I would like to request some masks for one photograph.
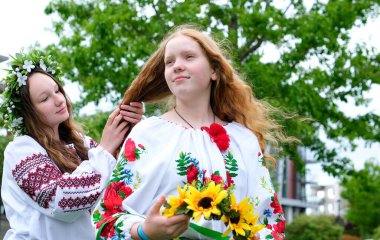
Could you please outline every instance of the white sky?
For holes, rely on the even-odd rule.
[[[50,29],[52,28],[52,20],[51,16],[45,16],[44,9],[50,1],[46,0],[0,0],[0,55],[12,55],[19,51],[22,47],[28,47],[38,42],[43,46],[45,46],[50,43],[57,43],[58,39]],[[352,44],[362,42],[374,47],[380,51],[380,32],[377,30],[380,25],[380,18],[369,20],[366,26],[352,30]],[[365,160],[372,158],[380,159],[380,144],[374,144],[370,147],[366,147],[363,141],[357,140],[359,146],[356,151],[352,152],[343,150],[339,150],[341,155],[350,157],[353,161],[357,169],[362,168]],[[373,99],[372,103],[366,108],[357,108],[350,102],[341,106],[348,115],[353,116],[371,111],[380,114],[380,98],[379,94],[380,90],[380,86],[375,86],[366,96]],[[315,164],[308,167],[309,171],[307,178],[318,182],[325,185],[335,181],[321,172],[319,165]],[[73,101],[78,100],[79,92],[75,87],[66,85],[65,88],[70,88],[69,95]],[[339,148],[337,144],[333,142],[329,142],[329,146]],[[0,69],[4,69],[7,66],[2,62]],[[4,72],[0,70],[0,77],[4,77]],[[92,108],[95,106],[90,106],[87,108]]]

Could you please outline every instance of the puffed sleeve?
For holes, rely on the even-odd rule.
[[[113,156],[94,142],[91,138],[86,138],[86,144],[91,148],[88,153],[89,160],[82,162],[73,173],[62,173],[48,155],[45,149],[32,138],[28,136],[21,136],[15,138],[13,142],[9,143],[4,153],[4,173],[3,180],[8,184],[3,184],[2,194],[4,204],[12,208],[13,212],[19,213],[23,209],[13,205],[14,202],[20,202],[20,199],[38,211],[53,218],[67,222],[73,222],[80,216],[94,206],[103,190],[116,162]]]
[[[93,218],[98,234],[104,239],[116,237],[124,239],[131,239],[130,232],[131,225],[144,221],[144,215],[150,207],[152,202],[158,197],[157,193],[162,191],[159,184],[164,180],[169,164],[167,160],[169,152],[165,153],[165,146],[175,145],[175,136],[169,139],[162,135],[160,129],[151,124],[149,120],[144,120],[135,126],[126,140],[123,145],[117,161],[118,161],[101,201],[94,213]]]
[[[257,143],[256,151],[253,152],[254,157],[250,159],[253,160],[251,173],[256,173],[254,174],[249,174],[249,185],[250,193],[252,194],[251,198],[253,201],[255,209],[255,213],[259,215],[259,223],[265,225],[265,228],[260,231],[260,239],[285,239],[285,219],[284,214],[276,193],[273,186],[267,166],[262,153],[260,149],[256,138],[253,142]]]

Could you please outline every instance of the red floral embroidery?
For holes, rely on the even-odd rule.
[[[38,154],[34,154],[22,161],[13,169],[12,174],[20,188],[42,207],[48,208],[49,203],[53,198],[55,196],[57,187],[56,180],[60,178],[62,174],[53,164],[50,158],[46,155],[40,153]]]
[[[271,234],[275,240],[281,240],[285,239],[285,233],[284,235],[286,223],[285,221],[280,221],[276,224],[273,224],[273,226],[269,224],[268,224],[266,228],[272,230]]]
[[[220,150],[221,151],[223,152],[227,150],[229,146],[230,139],[225,129],[222,125],[215,123],[214,123],[210,125],[210,128],[206,127],[202,127],[201,130],[204,130],[209,133],[211,140],[216,143],[216,144]]]
[[[116,219],[111,216],[106,217],[103,214],[102,217],[105,217],[104,219],[100,221],[96,224],[96,228],[99,229],[105,222],[106,224],[103,228],[101,232],[100,236],[107,238],[112,238],[114,235],[114,231],[115,231],[113,227],[116,221]]]
[[[63,179],[58,182],[59,187],[63,189],[64,188],[68,188],[68,189],[72,188],[76,188],[77,189],[80,187],[84,188],[87,187],[91,187],[100,184],[101,179],[101,175],[99,174],[94,174],[92,175],[80,177],[68,177]]]
[[[272,203],[270,205],[273,209],[274,207],[274,213],[277,214],[283,214],[283,211],[281,206],[278,200],[277,194],[275,193],[274,192],[274,197],[272,197]]]
[[[220,175],[215,174],[211,174],[211,180],[218,184],[224,184],[223,179]]]
[[[136,160],[136,156],[135,152],[136,148],[135,142],[132,139],[128,138],[124,148],[124,157],[129,160],[128,161],[132,162]]]
[[[285,232],[286,222],[284,221],[280,221],[276,224],[273,224],[273,229],[278,233],[283,233]]]
[[[121,211],[122,201],[127,197],[133,192],[131,188],[128,186],[126,186],[125,182],[111,182],[106,189],[104,195],[103,200],[106,210],[106,211],[105,215],[108,216],[112,215]]]
[[[198,177],[199,172],[197,168],[193,165],[195,164],[191,164],[191,165],[187,170],[187,181],[190,185],[193,181],[196,181]]]
[[[142,144],[138,144],[138,147],[144,150],[145,150],[145,148]]]
[[[231,176],[229,172],[227,170],[226,174],[227,178],[227,188],[234,184],[234,181]]]

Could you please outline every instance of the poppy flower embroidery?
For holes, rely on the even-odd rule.
[[[274,196],[272,198],[272,203],[270,203],[270,205],[274,210],[273,212],[276,214],[283,214],[283,211],[281,206],[278,200],[278,197],[276,193],[274,193]]]
[[[229,146],[230,140],[229,136],[228,136],[227,132],[223,126],[217,123],[213,123],[209,126],[211,127],[201,127],[201,130],[203,130],[207,132],[210,135],[211,141],[215,142],[218,148],[223,152],[227,150]]]
[[[135,160],[140,158],[140,154],[145,150],[145,148],[142,144],[138,144],[136,148],[136,146],[135,142],[130,138],[128,138],[125,144],[124,149],[124,158],[128,159],[129,162],[134,162]]]

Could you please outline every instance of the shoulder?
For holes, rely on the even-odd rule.
[[[23,136],[18,136],[13,139],[7,146],[5,150],[5,152],[9,151],[13,151],[22,152],[26,149],[30,150],[33,149],[36,151],[41,151],[45,152],[45,150],[35,139],[31,137],[26,135],[21,135]]]
[[[139,122],[139,123],[135,125],[130,134],[137,133],[141,134],[145,133],[151,135],[149,136],[160,135],[173,131],[174,131],[173,127],[171,123],[156,116],[152,116],[145,119]]]

